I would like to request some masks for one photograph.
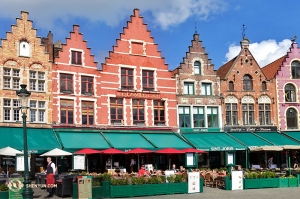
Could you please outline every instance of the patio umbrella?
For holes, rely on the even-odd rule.
[[[74,152],[74,154],[85,154],[83,155],[93,154],[102,153],[102,151],[92,149],[88,148],[87,148]],[[87,159],[87,173],[88,171],[88,157]]]
[[[182,151],[185,153],[209,153],[203,150],[200,150],[192,148],[189,148],[181,150]]]
[[[157,150],[156,153],[168,154],[169,156],[169,171],[171,167],[170,165],[171,161],[170,158],[170,154],[181,154],[186,152],[183,152],[183,151],[172,148],[164,148],[166,149]]]
[[[56,148],[54,149],[49,151],[39,156],[52,156],[56,157],[56,167],[57,165],[57,157],[60,156],[65,156],[72,155],[72,153]]]
[[[15,149],[8,146],[9,147],[7,147],[0,149],[0,155],[7,156],[16,156],[16,154],[20,154],[24,153],[20,151]],[[7,172],[8,170],[8,164],[6,164],[7,166]]]
[[[104,154],[110,154],[111,156],[111,170],[112,168],[112,156],[115,154],[122,154],[126,153],[122,151],[114,148],[111,148],[107,149],[100,151]]]
[[[126,154],[137,154],[138,156],[138,170],[139,168],[139,154],[147,153],[151,153],[155,152],[150,150],[139,148],[137,148],[126,152]]]

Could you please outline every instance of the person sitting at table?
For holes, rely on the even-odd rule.
[[[121,171],[119,167],[117,167],[114,171],[113,176],[120,176],[120,173]]]
[[[172,172],[173,170],[175,174],[176,173],[179,171],[176,169],[176,165],[174,163],[172,166]]]
[[[139,177],[147,175],[149,175],[149,173],[146,169],[145,171],[145,167],[143,164],[138,173],[138,175]]]

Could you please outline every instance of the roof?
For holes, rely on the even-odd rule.
[[[280,58],[269,64],[262,68],[263,73],[264,73],[267,78],[267,79],[271,79],[275,77],[275,75],[280,68],[280,67],[285,59],[286,57],[286,55],[285,55]]]
[[[217,75],[220,76],[220,79],[224,79],[232,66],[233,65],[235,61],[238,56],[235,57],[231,60],[222,66],[217,70]]]

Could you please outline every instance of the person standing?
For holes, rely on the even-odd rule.
[[[273,164],[273,157],[270,157],[268,161],[268,166],[270,170]]]
[[[49,191],[49,195],[46,197],[52,197],[53,195],[53,188],[51,188],[51,186],[53,186],[55,182],[54,175],[56,171],[55,164],[52,162],[50,157],[47,157],[47,168],[46,172],[47,176],[46,175],[47,183],[46,181],[47,189],[48,193]],[[48,187],[49,185],[50,187]]]
[[[135,161],[133,156],[132,155],[131,160],[130,166],[131,174],[133,172],[133,168],[135,164]]]

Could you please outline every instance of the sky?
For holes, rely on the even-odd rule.
[[[49,31],[53,32],[54,42],[60,40],[65,43],[65,38],[69,36],[74,24],[78,24],[85,40],[95,56],[99,69],[112,49],[132,14],[134,8],[139,8],[147,27],[157,44],[170,70],[177,68],[188,50],[195,31],[199,34],[204,47],[216,70],[228,61],[237,56],[240,50],[240,42],[243,37],[243,23],[245,27],[244,34],[250,41],[250,50],[261,67],[266,65],[286,54],[291,44],[290,39],[300,33],[299,17],[300,0],[294,0],[285,1],[281,0],[175,0],[91,0],[86,1],[78,0],[22,0],[1,0],[0,15],[0,38],[6,38],[6,32],[11,31],[11,25],[16,23],[16,18],[21,18],[20,11],[29,11],[29,19],[33,21],[33,28],[37,28],[37,36],[46,37]]]

